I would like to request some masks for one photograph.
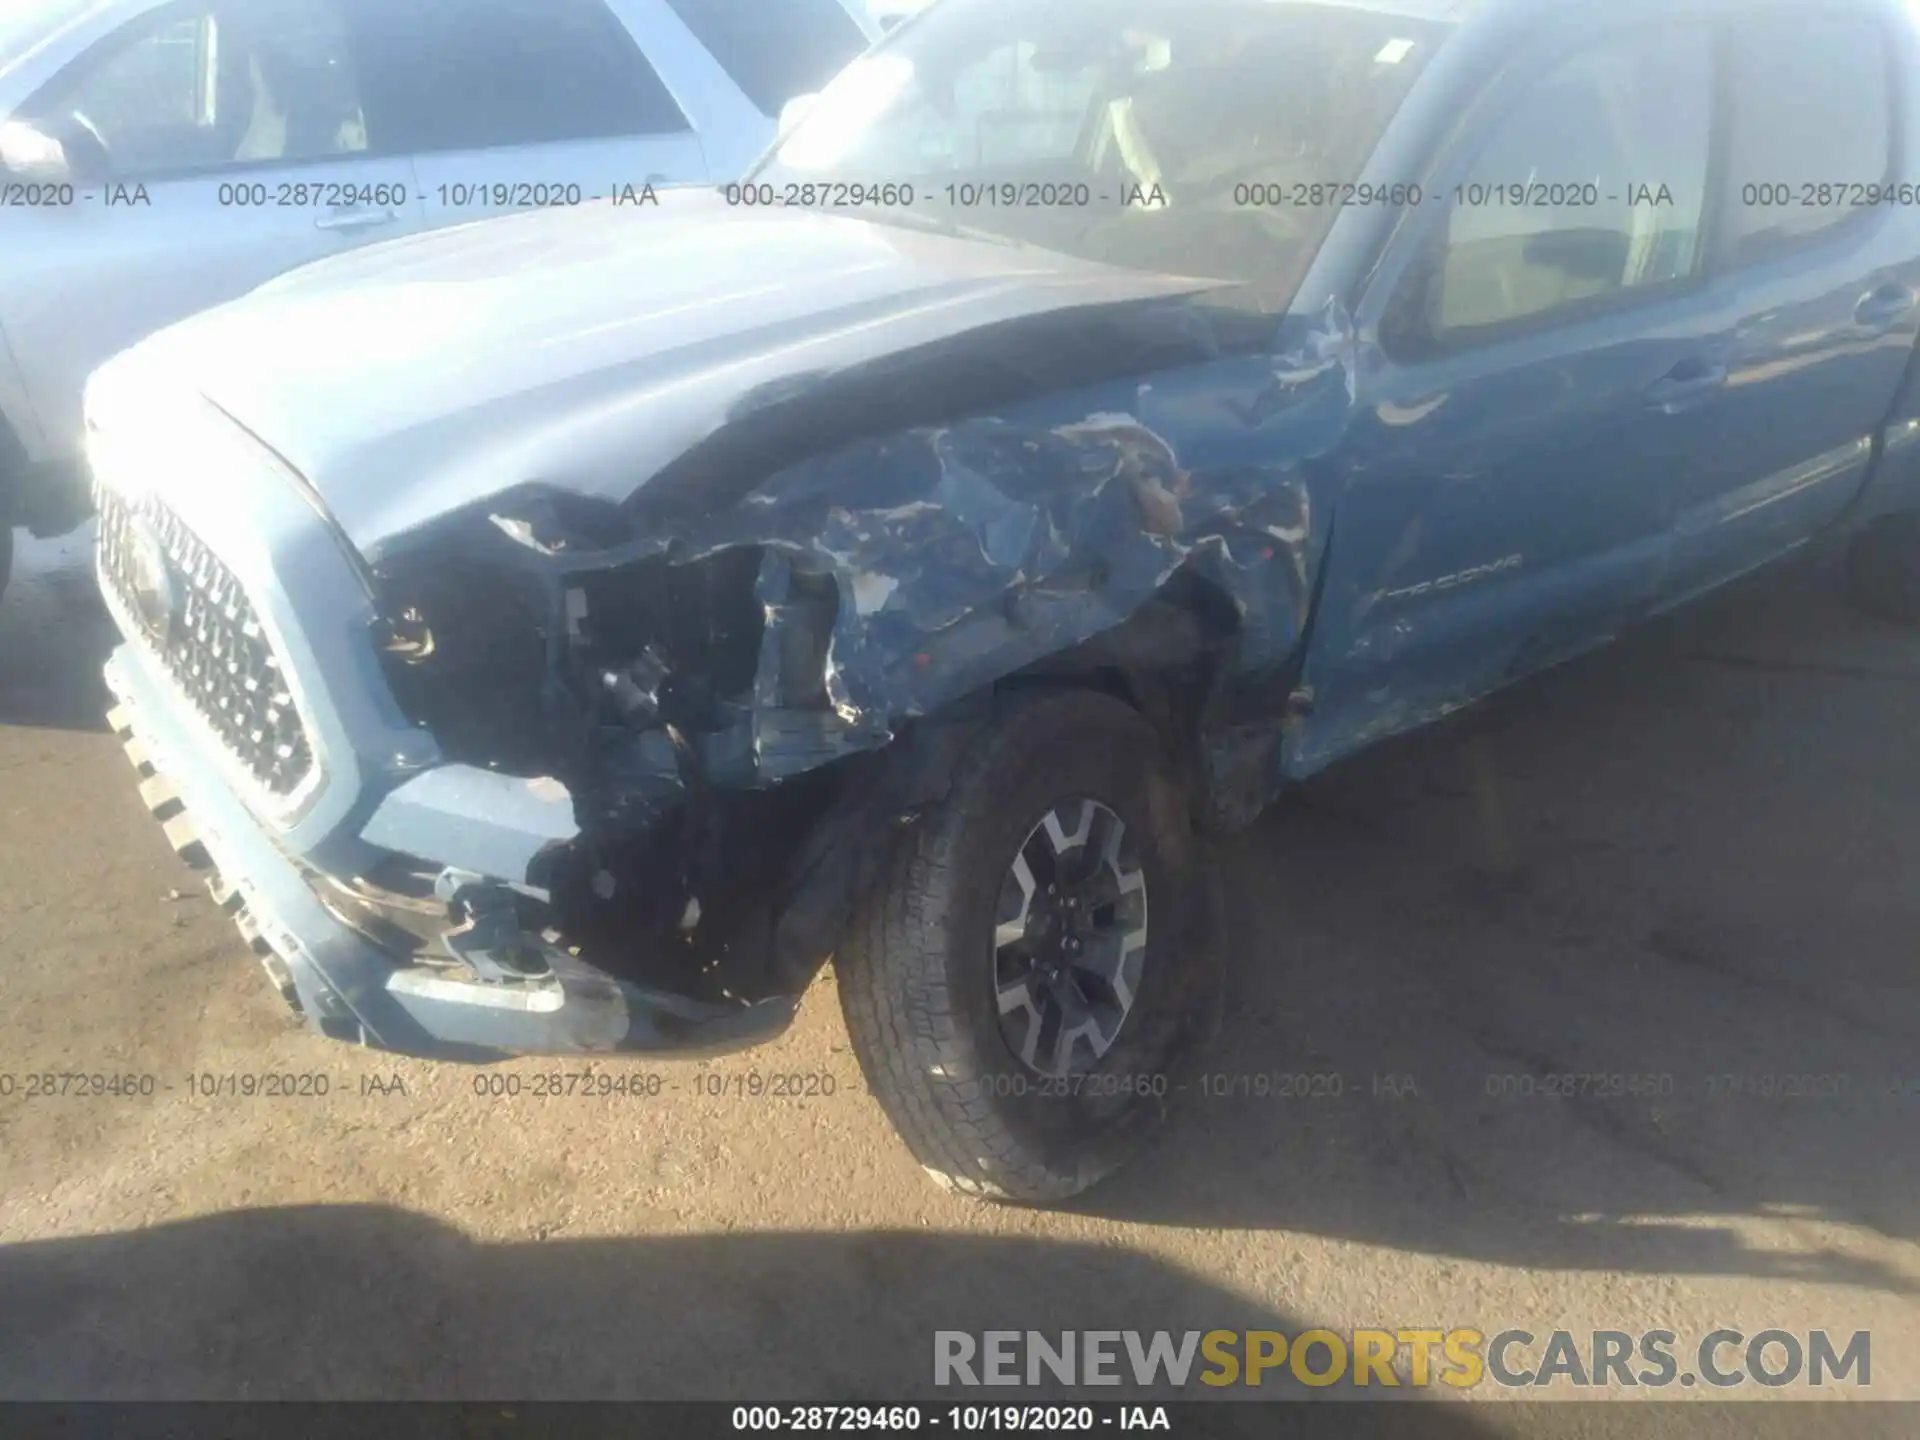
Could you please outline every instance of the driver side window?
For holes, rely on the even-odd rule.
[[[317,160],[365,152],[369,141],[345,29],[330,0],[277,0],[271,4],[211,4],[202,2],[166,7],[130,25],[79,59],[27,108],[28,117],[66,130],[81,124],[98,134],[115,180],[141,180],[259,164]]]
[[[36,118],[69,122],[76,116],[91,124],[122,173],[143,173],[168,162],[166,138],[193,133],[204,110],[199,77],[217,34],[212,14],[197,6],[186,13],[173,12],[157,22],[140,22],[108,41],[106,48],[82,57],[57,84],[58,102],[32,106]]]
[[[1403,332],[1431,346],[1450,348],[1517,327],[1534,328],[1631,298],[1633,292],[1685,281],[1700,264],[1713,106],[1711,46],[1704,28],[1626,36],[1569,60],[1540,79],[1496,127],[1463,180],[1444,197],[1449,207],[1439,259],[1418,278]]]

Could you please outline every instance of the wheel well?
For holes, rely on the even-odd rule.
[[[1202,713],[1222,656],[1240,636],[1240,613],[1232,598],[1212,582],[1188,569],[1176,573],[1159,592],[1121,624],[1004,678],[993,688],[1002,692],[1051,686],[1094,689],[1122,701],[1154,723],[1171,749],[1185,761],[1194,761]]]
[[[1149,720],[1195,793],[1205,784],[1199,750],[1200,720],[1220,658],[1238,637],[1238,609],[1224,591],[1183,571],[1126,622],[974,692],[937,714],[913,723],[893,745],[874,755],[847,760],[841,788],[805,843],[793,893],[800,896],[779,918],[774,974],[797,994],[836,947],[846,920],[873,890],[890,850],[873,838],[890,834],[895,821],[945,795],[963,755],[1006,697],[1038,689],[1089,689],[1112,696]]]

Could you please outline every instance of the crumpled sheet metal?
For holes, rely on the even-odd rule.
[[[1240,610],[1246,664],[1276,661],[1298,641],[1309,587],[1305,549],[1311,526],[1310,492],[1303,477],[1254,470],[1198,475],[1184,466],[1169,441],[1131,414],[1099,413],[1038,431],[991,419],[908,431],[795,467],[690,538],[695,554],[723,548],[722,535],[790,550],[797,566],[833,573],[842,596],[829,654],[828,696],[849,725],[884,725],[930,713],[990,682],[1122,624],[1187,565],[1215,584]]]
[[[548,546],[514,516],[537,512],[540,487],[491,509],[495,525],[570,569],[604,569],[661,559],[682,566],[746,545],[782,553],[795,571],[833,576],[840,598],[828,655],[827,689],[849,751],[886,744],[899,721],[931,714],[988,684],[1124,624],[1185,568],[1229,600],[1240,622],[1235,663],[1246,674],[1277,671],[1297,657],[1339,476],[1319,463],[1338,441],[1350,413],[1355,357],[1350,318],[1335,304],[1323,316],[1289,316],[1263,354],[1222,346],[1190,315],[1180,328],[1187,354],[1141,379],[1110,381],[1001,407],[984,416],[901,428],[821,448],[693,512],[680,502],[653,513],[645,483],[631,500],[627,543]],[[738,418],[763,422],[773,410],[826,408],[818,423],[831,432],[844,397],[827,384],[821,391],[755,397]]]

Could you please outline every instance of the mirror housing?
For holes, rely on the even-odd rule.
[[[110,168],[107,155],[97,136],[83,124],[45,125],[14,119],[0,124],[0,170],[23,182],[49,185],[97,183],[106,179]]]
[[[798,95],[788,100],[782,108],[778,120],[778,134],[784,137],[800,124],[814,108],[820,98],[817,92]]]
[[[19,180],[31,183],[62,184],[72,182],[73,176],[64,146],[59,139],[38,127],[23,121],[9,121],[0,125],[0,169]]]

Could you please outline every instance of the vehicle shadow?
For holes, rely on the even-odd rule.
[[[1887,1265],[1831,1249],[1830,1221],[1906,1242],[1920,1236],[1920,971],[1915,968],[1920,850],[1920,634],[1855,617],[1841,605],[1826,556],[1810,556],[1432,730],[1363,757],[1305,786],[1249,835],[1223,845],[1231,996],[1224,1032],[1150,1159],[1087,1197],[1089,1213],[1154,1224],[1285,1228],[1527,1267],[1833,1280],[1911,1294],[1913,1282]],[[1758,1216],[1785,1222],[1794,1242],[1750,1245],[1742,1224]]]
[[[935,1330],[1262,1329],[1297,1335],[1304,1326],[1141,1253],[1032,1239],[897,1232],[719,1234],[487,1244],[417,1213],[383,1206],[315,1206],[235,1211],[126,1233],[12,1245],[0,1251],[0,1396],[9,1399],[739,1399],[874,1403],[908,1400],[1029,1400],[1042,1392],[933,1387]],[[1419,1433],[1464,1437],[1494,1432],[1448,1404]],[[1076,1392],[1081,1399],[1174,1398],[1128,1385]],[[1286,1381],[1290,1399],[1323,1394]],[[1218,1395],[1194,1380],[1183,1394]]]
[[[18,530],[13,578],[0,602],[0,725],[73,730],[102,730],[109,697],[100,670],[115,641],[115,631],[100,601],[90,566],[91,527],[55,541],[37,541]]]

